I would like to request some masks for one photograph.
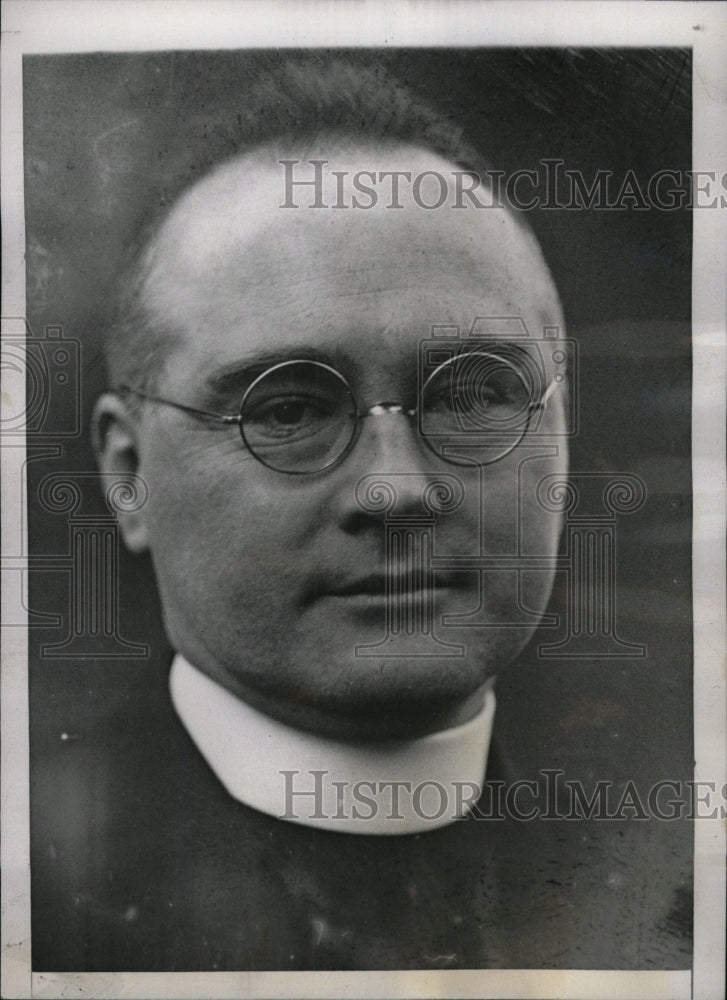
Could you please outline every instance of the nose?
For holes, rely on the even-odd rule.
[[[364,524],[388,518],[415,517],[431,518],[433,514],[445,512],[439,501],[443,489],[459,493],[459,484],[449,481],[459,479],[452,472],[452,467],[436,457],[419,436],[415,417],[396,404],[381,403],[374,406],[361,418],[361,428],[356,444],[339,470],[346,479],[341,485],[338,502],[341,517],[349,531]]]
[[[427,474],[436,460],[419,436],[417,428],[416,417],[412,411],[408,411],[400,404],[382,402],[374,405],[360,415],[360,432],[355,448],[357,461],[366,465],[368,471],[400,473]]]

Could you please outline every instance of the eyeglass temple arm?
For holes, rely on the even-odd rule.
[[[123,385],[118,387],[117,392],[131,394],[143,400],[173,407],[182,411],[195,415],[214,419],[225,424],[238,424],[242,421],[240,414],[232,415],[225,415],[192,407],[187,405],[172,401],[150,394],[144,393],[127,386]]]
[[[550,383],[548,387],[539,401],[539,402],[532,404],[530,408],[531,412],[538,410],[544,410],[549,399],[561,383],[554,378]]]

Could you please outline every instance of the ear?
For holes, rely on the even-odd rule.
[[[139,475],[138,422],[122,398],[111,392],[100,397],[95,406],[92,421],[92,443],[100,470],[104,473],[113,475],[119,484],[128,484],[130,494],[134,495],[138,491],[132,478]],[[127,548],[136,554],[148,549],[148,537],[145,506],[125,510],[117,510],[118,523]]]

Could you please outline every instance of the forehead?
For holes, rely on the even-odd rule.
[[[372,148],[361,146],[294,154],[268,150],[228,163],[190,190],[175,206],[154,240],[144,292],[148,311],[176,335],[167,366],[203,372],[250,355],[309,349],[317,353],[346,354],[371,367],[397,364],[438,326],[469,328],[476,317],[521,317],[533,337],[539,337],[543,323],[560,324],[559,302],[536,241],[502,208],[425,208],[413,197],[411,184],[400,183],[400,210],[387,207],[392,199],[381,197],[370,209],[352,207],[355,177],[363,171],[402,171],[414,177],[433,170],[453,184],[455,167],[429,152],[407,147]],[[322,174],[324,207],[310,208],[314,195],[295,197],[300,208],[285,208],[285,170],[279,161],[287,157],[299,158],[300,179],[315,177],[310,159],[327,159]],[[335,186],[345,184],[344,209],[330,207],[342,199]]]

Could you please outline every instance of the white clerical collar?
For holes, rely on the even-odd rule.
[[[381,835],[422,833],[447,825],[464,816],[476,801],[483,784],[495,708],[495,693],[488,687],[483,708],[475,718],[455,728],[407,740],[351,743],[323,737],[290,727],[253,708],[177,655],[170,673],[171,698],[178,715],[206,761],[230,795],[246,805],[277,818],[338,832]]]

